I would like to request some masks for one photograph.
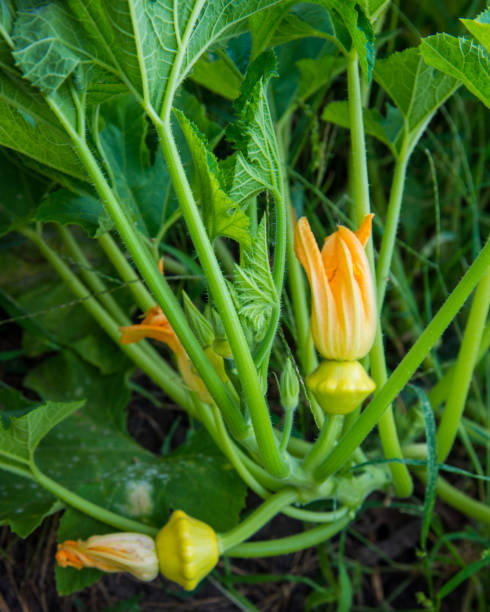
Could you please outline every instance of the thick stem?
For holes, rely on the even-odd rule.
[[[133,532],[142,533],[154,537],[158,534],[158,529],[119,515],[113,512],[99,506],[87,500],[67,489],[44,474],[32,463],[31,467],[33,475],[38,483],[58,498],[70,506],[102,522],[112,526],[117,529],[127,532]]]
[[[226,533],[218,534],[219,551],[223,554],[229,549],[236,546],[253,535],[286,506],[298,500],[298,494],[293,488],[285,488],[265,501],[260,507],[253,512],[241,523],[236,527]]]
[[[305,459],[304,466],[305,470],[310,471],[314,470],[317,466],[328,454],[333,447],[342,428],[344,418],[340,415],[328,415],[325,420],[319,435],[310,452]]]
[[[192,411],[192,404],[188,394],[183,387],[183,383],[170,366],[161,359],[155,351],[157,358],[153,359],[149,351],[135,345],[121,345],[120,338],[119,326],[79,280],[52,248],[35,232],[23,229],[23,233],[37,245],[43,255],[62,279],[74,295],[81,300],[84,306],[109,336],[131,360],[157,384],[177,403],[186,409]]]
[[[490,240],[485,246],[446,301],[387,381],[385,385],[381,388],[353,426],[343,437],[324,462],[317,469],[316,476],[320,478],[326,478],[340,469],[377,423],[387,407],[406,384],[432,348],[440,338],[445,330],[490,266]]]
[[[280,454],[256,368],[240,322],[222,272],[213,251],[179,155],[169,124],[156,123],[169,171],[180,206],[190,235],[208,282],[209,288],[224,326],[240,377],[243,391],[251,417],[254,431],[263,464],[273,475],[286,476],[288,472],[288,466]]]
[[[347,60],[347,66],[349,110],[352,150],[352,160],[355,214],[356,225],[360,226],[366,214],[370,212],[369,188],[362,101],[357,52],[351,51]],[[391,405],[379,421],[379,430],[384,453],[387,458],[395,457],[403,458]],[[392,250],[396,234],[396,230],[403,188],[404,168],[400,168],[398,175],[394,177],[395,194],[392,192],[392,211],[389,229],[390,233],[386,243],[382,274],[387,274],[386,266],[390,264]],[[371,356],[371,366],[373,379],[378,388],[386,383],[387,376],[385,359],[381,332],[379,326]],[[405,497],[411,494],[413,487],[411,476],[405,465],[401,464],[391,464],[390,468],[398,495]],[[368,240],[366,251],[372,272],[374,273],[374,256],[372,240]],[[379,311],[383,301],[377,296]]]
[[[323,525],[300,533],[293,536],[266,541],[249,542],[241,544],[233,548],[226,551],[225,556],[242,558],[267,557],[291,553],[311,547],[321,543],[329,539],[344,529],[354,517],[348,516],[328,525]]]
[[[478,353],[490,305],[490,268],[480,282],[474,296],[472,305],[463,338],[443,415],[438,427],[437,438],[437,447],[438,461],[443,463],[449,454],[455,439],[464,408],[475,365],[477,361]]]

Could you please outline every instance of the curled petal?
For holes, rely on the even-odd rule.
[[[148,536],[137,533],[116,533],[112,534],[92,536],[85,541],[81,540],[68,540],[58,545],[56,556],[57,563],[62,567],[72,567],[79,569],[86,567],[96,568],[109,573],[118,572],[129,572],[139,579],[145,581],[152,581],[158,575],[158,561],[154,540]]]

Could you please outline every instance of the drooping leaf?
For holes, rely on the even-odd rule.
[[[490,60],[489,56],[482,47],[467,39],[460,37],[459,38],[443,33],[428,37],[423,39],[420,48],[421,55],[427,64],[436,68],[443,73],[463,83],[467,89],[480,99],[490,109]]]
[[[253,238],[251,248],[244,251],[241,266],[236,266],[234,286],[239,303],[239,313],[254,331],[257,341],[261,340],[265,332],[273,310],[278,304],[278,299],[271,273],[268,252],[266,222],[264,216],[257,230],[257,235]]]
[[[265,87],[268,81],[275,73],[275,58],[271,52],[266,52],[250,65],[237,102],[238,120],[229,130],[229,135],[238,149],[238,153],[226,160],[223,166],[229,183],[228,193],[232,200],[241,203],[266,190],[277,193],[280,189],[280,155],[268,104]]]
[[[490,8],[486,8],[476,19],[461,19],[461,21],[469,31],[479,42],[485,49],[488,54],[490,54]]]
[[[249,244],[249,218],[227,194],[223,189],[221,171],[217,161],[204,139],[197,129],[185,116],[182,112],[176,110],[176,115],[189,147],[193,161],[194,171],[194,190],[196,198],[201,207],[204,221],[211,240],[221,235],[231,238],[245,245]]]
[[[374,70],[374,78],[379,83],[392,99],[404,117],[406,130],[412,137],[412,141],[417,140],[436,111],[458,87],[458,83],[456,79],[441,73],[425,63],[417,48],[413,48],[394,54],[384,60],[378,60]]]
[[[317,58],[307,58],[300,60],[296,64],[300,73],[299,80],[298,98],[302,100],[306,99],[319,89],[329,84],[334,77],[344,68],[345,62],[334,54],[322,56]]]

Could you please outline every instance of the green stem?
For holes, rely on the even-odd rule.
[[[70,506],[104,523],[112,526],[117,529],[127,532],[131,532],[144,533],[154,538],[158,533],[158,529],[127,518],[101,507],[87,500],[67,489],[44,474],[32,462],[31,467],[33,475],[38,483],[58,498]]]
[[[442,404],[448,395],[453,380],[456,367],[454,364],[447,370],[442,379],[437,382],[428,393],[429,400],[434,411]],[[490,347],[490,322],[486,324],[486,325],[481,338],[480,346],[478,351],[477,362],[481,361],[486,355]]]
[[[177,403],[187,410],[192,410],[192,405],[188,394],[183,387],[183,383],[170,366],[155,353],[155,359],[150,352],[151,347],[145,350],[135,345],[121,345],[120,338],[119,326],[79,280],[52,248],[36,233],[25,228],[22,233],[36,244],[43,255],[59,275],[74,295],[81,300],[84,306],[109,336],[132,361],[139,367]]]
[[[379,432],[384,455],[388,459],[394,458],[403,459],[403,454],[400,443],[395,422],[392,405],[390,404],[380,418],[378,425]],[[382,335],[380,325],[379,319],[374,344],[370,354],[371,375],[378,389],[383,388],[388,379]],[[389,466],[396,492],[399,497],[408,497],[412,494],[413,488],[413,482],[409,471],[406,465],[402,463],[390,463]]]
[[[362,103],[357,52],[353,51],[348,56],[347,65],[349,108],[352,148],[353,178],[356,225],[360,226],[366,214],[370,213],[370,202]],[[383,240],[385,246],[382,269],[377,273],[386,276],[391,263],[391,257],[396,234],[406,166],[406,162],[396,168],[390,200],[391,214],[389,212],[387,221],[389,225],[385,232]],[[393,413],[389,405],[379,421],[379,431],[384,453],[387,458],[403,458]],[[372,377],[378,388],[384,385],[387,379],[387,372],[381,331],[378,323],[378,328],[371,356]],[[389,464],[398,496],[406,497],[411,494],[413,487],[411,476],[405,464]],[[366,244],[366,252],[372,270],[374,273],[374,257],[372,239]],[[382,295],[377,295],[378,307],[380,312],[385,288]]]
[[[490,305],[490,267],[477,287],[466,326],[452,381],[443,415],[438,427],[437,442],[438,461],[443,463],[449,454],[455,439],[463,412],[473,373],[477,360],[478,352]]]
[[[328,525],[323,525],[288,537],[266,541],[249,542],[241,544],[225,552],[226,556],[243,558],[266,557],[275,556],[294,552],[312,547],[329,539],[344,529],[352,519],[350,515]]]
[[[234,434],[241,439],[248,435],[248,429],[238,407],[209,361],[188,323],[173,292],[161,274],[154,260],[123,211],[119,202],[112,191],[85,140],[76,133],[62,111],[52,100],[48,100],[50,105],[71,138],[82,162],[93,182],[96,189],[134,261],[161,307],[209,391],[222,411]]]
[[[310,452],[305,458],[304,467],[306,471],[313,471],[326,456],[333,447],[342,428],[344,417],[340,415],[328,415],[325,420],[319,435]]]
[[[138,305],[144,313],[155,305],[156,300],[152,296],[140,280],[113,238],[108,232],[98,238],[99,244],[104,251],[124,282],[126,282]]]
[[[195,201],[174,140],[169,123],[156,122],[156,127],[161,139],[161,144],[177,197],[190,235],[208,282],[209,289],[221,317],[240,377],[242,388],[251,417],[254,432],[263,464],[273,475],[286,476],[288,472],[287,464],[279,453],[277,442],[274,435],[268,409],[255,365],[251,354],[237,313],[221,270],[215,256]],[[221,409],[221,404],[217,402]]]
[[[57,224],[57,228],[70,253],[74,260],[80,264],[80,274],[90,288],[97,294],[99,299],[105,307],[107,311],[116,321],[119,325],[131,325],[131,321],[122,310],[112,295],[107,292],[107,288],[97,273],[91,269],[91,265],[87,258],[70,231],[65,227]]]
[[[377,293],[377,298],[378,312],[381,313],[392,260],[403,196],[407,168],[409,160],[409,155],[407,152],[407,147],[406,138],[404,138],[400,153],[396,161],[392,182],[388,207],[376,271]]]
[[[420,365],[428,353],[441,337],[443,333],[487,270],[490,265],[490,240],[485,246],[446,301],[384,385],[378,392],[356,422],[340,441],[316,472],[318,478],[326,478],[340,469],[377,423],[389,404],[393,401]]]
[[[264,525],[284,508],[298,499],[298,492],[291,488],[286,488],[267,499],[260,507],[253,512],[242,522],[236,527],[226,533],[218,534],[218,541],[221,554],[225,553],[228,549],[233,548],[259,531]]]
[[[458,489],[451,485],[440,476],[437,481],[437,488],[438,496],[450,505],[468,516],[486,523],[490,525],[490,507],[485,503],[480,502],[463,493]],[[427,473],[423,470],[414,470],[416,475],[425,483],[427,482]]]

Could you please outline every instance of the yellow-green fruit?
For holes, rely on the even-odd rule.
[[[376,386],[374,382],[367,374],[361,364],[357,361],[323,361],[314,372],[306,378],[307,387],[311,391],[325,413],[340,415],[345,415],[356,409],[369,394],[373,392]]]
[[[207,524],[191,517],[182,511],[176,510],[172,515],[169,521],[161,530],[156,538],[156,547],[160,570],[165,577],[179,584],[187,590],[193,590],[197,585],[217,564],[219,557],[218,543],[215,531]]]

